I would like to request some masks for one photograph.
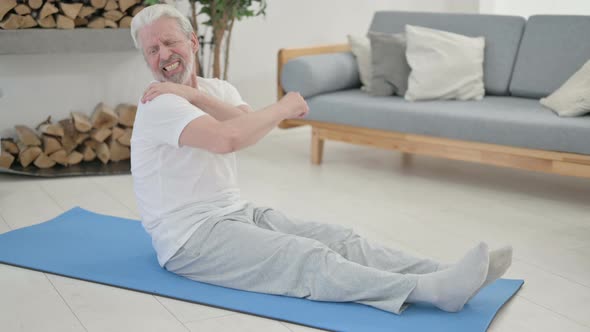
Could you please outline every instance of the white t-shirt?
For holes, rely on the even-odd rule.
[[[159,263],[162,267],[190,237],[205,219],[214,216],[222,216],[240,210],[245,206],[245,202],[241,200],[237,180],[236,158],[235,153],[217,154],[201,149],[179,145],[179,138],[186,125],[194,119],[207,114],[183,98],[173,94],[163,94],[144,104],[139,101],[131,142],[131,170],[133,177],[135,194],[144,229],[150,234]],[[245,104],[237,90],[228,82],[216,79],[206,79],[198,77],[198,86],[200,90],[225,102],[237,106]]]

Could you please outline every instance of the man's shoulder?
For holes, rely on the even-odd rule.
[[[138,112],[142,111],[146,112],[164,110],[168,108],[177,106],[178,105],[191,104],[185,99],[177,95],[170,93],[167,93],[156,96],[154,99],[143,104],[140,99],[138,102]]]
[[[197,77],[197,81],[199,85],[204,86],[210,87],[211,86],[218,86],[224,82],[224,81],[218,78],[206,78],[198,76]]]
[[[206,90],[213,92],[213,91],[222,94],[224,94],[226,90],[233,87],[229,82],[221,79],[215,78],[206,78],[198,77],[197,80],[198,80],[198,84]]]

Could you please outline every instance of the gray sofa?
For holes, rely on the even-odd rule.
[[[481,101],[429,101],[409,102],[398,96],[374,97],[361,90],[356,60],[345,44],[303,49],[284,49],[279,54],[279,96],[288,91],[299,91],[306,99],[310,107],[310,114],[304,120],[289,120],[282,124],[283,128],[310,124],[314,129],[312,161],[317,164],[321,162],[324,140],[332,139],[437,156],[568,175],[590,177],[590,116],[563,119],[539,103],[539,98],[547,96],[559,87],[590,58],[590,16],[565,16],[541,15],[525,18],[513,16],[403,12],[382,11],[376,13],[370,26],[370,31],[392,33],[403,32],[406,24],[410,24],[448,31],[470,36],[484,36],[486,41],[484,67],[485,98]]]

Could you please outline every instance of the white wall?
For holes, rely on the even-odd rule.
[[[143,57],[137,52],[116,53],[24,55],[0,55],[0,88],[2,95],[0,99],[0,136],[11,136],[13,132],[12,127],[17,124],[35,126],[50,114],[55,121],[69,116],[70,111],[80,111],[90,114],[96,104],[102,101],[113,107],[120,102],[136,102],[146,82],[149,82],[150,74],[143,62]]]
[[[365,34],[373,14],[377,10],[446,11],[475,12],[478,6],[473,6],[473,0],[305,0],[268,0],[267,16],[249,19],[236,23],[232,40],[229,79],[241,92],[244,99],[256,109],[276,101],[276,54],[279,49],[285,47],[297,47],[331,43],[344,43],[346,34]],[[98,102],[103,101],[113,106],[120,102],[135,103],[151,77],[139,53],[117,53],[26,55],[0,55],[0,136],[12,135],[12,128],[15,124],[36,125],[50,114],[55,121],[65,117],[72,111],[83,111],[89,113]]]
[[[480,0],[480,12],[492,14],[514,15],[528,17],[537,14],[558,14],[581,15],[590,15],[590,0],[525,0]]]

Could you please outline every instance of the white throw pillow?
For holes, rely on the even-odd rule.
[[[362,89],[367,92],[370,91],[370,86],[372,78],[371,55],[371,50],[370,41],[368,37],[364,36],[358,36],[348,35],[347,37],[353,54],[356,58],[361,82],[363,86]]]
[[[469,37],[449,32],[410,25],[406,25],[406,34],[407,44],[406,57],[411,70],[408,80],[408,89],[405,95],[405,99],[410,101],[438,99],[480,100],[484,97],[483,66],[485,41],[483,37]]]
[[[549,108],[562,117],[570,117],[581,116],[590,112],[590,60],[589,60],[559,88],[549,96],[540,100],[541,104]]]

